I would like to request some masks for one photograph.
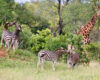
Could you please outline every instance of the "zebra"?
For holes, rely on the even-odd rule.
[[[10,38],[11,37],[11,32],[8,31],[8,27],[9,27],[15,24],[13,22],[10,22],[10,23],[9,22],[6,22],[6,24],[4,25],[4,29],[2,33],[2,36],[1,36],[1,47],[3,47],[3,40],[6,40],[6,39],[8,40],[8,41],[5,42],[6,45],[8,44],[8,41],[10,41],[9,38],[12,39]],[[5,38],[9,34],[9,36],[7,38]],[[8,39],[7,39],[8,38]]]
[[[12,40],[10,48],[14,48],[12,49],[16,50],[14,49],[18,48],[18,41],[20,38],[20,32],[22,31],[21,26],[17,23],[15,21],[14,25],[15,23],[16,29],[12,34]]]
[[[78,66],[79,58],[78,52],[77,54],[74,50],[74,46],[68,45],[68,50],[67,51],[68,55],[67,60],[67,68],[73,67],[72,68],[75,66]]]
[[[41,67],[42,65],[42,69],[44,69],[44,62],[47,61],[52,61],[53,63],[53,71],[55,71],[55,67],[56,63],[60,57],[61,57],[63,53],[66,53],[66,49],[65,49],[63,47],[59,48],[59,49],[55,51],[51,51],[43,50],[38,53],[38,58],[37,69],[39,67],[40,63],[42,63]]]
[[[4,39],[5,43],[8,47],[7,51],[9,51],[11,47],[12,48],[15,50],[18,46],[18,42],[20,35],[21,27],[18,23],[14,22],[9,22],[11,23],[6,23],[4,27],[4,29],[2,33],[1,41],[1,45],[3,48],[3,41]],[[16,30],[13,32],[8,31],[8,27],[13,26],[11,25],[15,25],[16,26]]]

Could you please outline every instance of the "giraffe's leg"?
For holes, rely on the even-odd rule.
[[[89,56],[89,54],[86,49],[86,44],[89,44],[90,43],[90,39],[89,36],[85,36],[84,40],[85,42],[85,44],[83,46],[85,52],[87,56],[88,58]]]
[[[88,36],[88,42],[87,40],[88,44],[90,44],[91,40]]]

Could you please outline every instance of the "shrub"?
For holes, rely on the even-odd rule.
[[[37,52],[40,51],[40,50],[45,48],[45,46],[47,38],[48,38],[52,37],[51,33],[49,29],[44,29],[46,30],[38,31],[37,30],[37,34],[33,34],[30,39],[31,47],[33,48],[31,48],[33,52]]]
[[[35,59],[34,56],[37,58],[33,53],[32,55],[32,52],[28,50],[24,49],[25,50],[21,49],[17,49],[16,51],[11,50],[9,53],[9,57],[14,59],[27,60],[31,60]]]
[[[100,42],[96,42],[98,43],[91,43],[91,44],[86,46],[86,49],[89,53],[89,58],[93,60],[93,59],[98,60],[100,60]]]
[[[22,25],[22,31],[20,35],[19,46],[19,48],[25,49],[29,49],[30,51],[31,47],[30,38],[32,35],[31,29],[27,26],[26,25]]]
[[[2,34],[3,30],[3,25],[1,25],[0,28],[0,34]],[[1,41],[1,36],[3,35],[0,35],[0,39]]]
[[[33,34],[30,40],[32,42],[30,42],[32,45],[31,44],[32,48],[31,48],[33,52],[37,54],[37,52],[38,52],[43,49],[48,50],[54,51],[55,50],[61,47],[64,47],[66,50],[69,43],[70,44],[76,47],[75,48],[75,49],[77,53],[79,53],[80,56],[83,60],[85,59],[83,59],[84,55],[82,55],[82,53],[84,50],[82,47],[81,36],[74,35],[70,33],[63,35],[59,35],[55,37],[53,37],[53,36],[49,29],[44,29],[46,30],[38,31],[38,34]],[[67,61],[65,60],[67,60],[66,57],[67,59],[67,54],[64,54],[61,60]],[[85,60],[87,60],[86,58]]]
[[[74,46],[75,46],[76,52],[78,52],[80,56],[82,53],[83,48],[82,47],[81,36],[74,35],[69,33],[70,34],[55,36],[57,37],[47,38],[46,42],[45,49],[53,51],[61,47],[64,47],[66,50],[69,43],[70,44]],[[67,59],[67,54],[64,54],[61,60],[66,61]]]

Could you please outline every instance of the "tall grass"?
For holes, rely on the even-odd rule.
[[[3,59],[0,59],[0,80],[100,80],[100,66],[99,64],[95,65],[94,65],[95,63],[90,64],[95,66],[85,66],[81,65],[77,68],[71,69],[67,69],[67,68],[65,63],[60,63],[58,62],[56,66],[56,70],[55,73],[52,69],[52,63],[50,62],[46,62],[45,65],[45,70],[42,70],[41,67],[38,71],[36,67],[37,59],[35,58],[36,56],[35,57],[34,55],[33,60],[28,61],[24,60],[24,61],[17,59],[15,60],[7,58]]]

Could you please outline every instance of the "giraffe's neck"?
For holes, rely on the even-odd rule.
[[[97,13],[95,14],[94,15],[91,20],[92,21],[90,21],[93,26],[95,25],[93,24],[95,24],[98,17]]]
[[[98,17],[97,13],[95,14],[94,15],[91,20],[91,21],[87,23],[89,24],[87,24],[81,28],[79,32],[78,33],[78,34],[82,34],[87,35],[88,34],[89,35],[94,26],[94,24],[95,24]]]
[[[84,32],[87,32],[85,33],[89,35],[93,28],[95,24],[98,17],[97,13],[95,14],[94,15],[89,23],[84,26],[84,28],[87,30]]]
[[[89,23],[82,27],[78,33],[78,34],[82,34],[83,39],[83,43],[84,41],[86,45],[88,43],[90,42],[90,38],[89,37],[90,33],[92,30],[95,24],[98,17],[97,13],[95,14],[94,15]]]

